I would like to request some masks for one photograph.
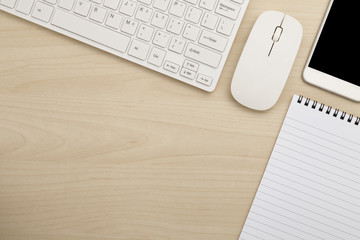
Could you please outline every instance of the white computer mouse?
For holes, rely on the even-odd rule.
[[[256,21],[245,45],[233,77],[231,87],[231,92],[234,98],[241,104],[252,109],[264,111],[273,107],[278,100],[281,94],[290,73],[302,40],[303,32],[302,25],[294,18],[281,12],[273,11],[266,11],[260,15]]]

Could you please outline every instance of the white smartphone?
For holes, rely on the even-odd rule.
[[[358,102],[360,102],[360,53],[359,28],[360,20],[357,5],[352,2],[341,0],[331,0],[319,32],[304,70],[303,75],[304,80],[309,83],[325,89]]]

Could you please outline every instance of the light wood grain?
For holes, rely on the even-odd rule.
[[[217,88],[214,93],[209,94],[76,41],[0,11],[0,238],[5,240],[22,239],[54,239],[69,240],[122,239],[126,240],[155,239],[237,239],[240,232],[293,94],[301,94],[360,116],[360,109],[358,104],[309,85],[302,80],[301,74],[329,0],[310,1],[280,0],[252,0],[248,9]],[[286,87],[278,103],[272,110],[262,113],[251,111],[237,104],[230,95],[230,83],[236,64],[248,35],[258,15],[268,9],[283,11],[295,17],[304,25],[304,36],[301,48]]]

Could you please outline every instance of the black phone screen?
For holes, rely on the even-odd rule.
[[[352,1],[334,0],[322,31],[309,64],[308,66],[317,70],[351,83],[360,86],[360,60],[359,62],[360,54],[359,48],[360,44],[360,39],[359,22],[360,24],[359,10]]]

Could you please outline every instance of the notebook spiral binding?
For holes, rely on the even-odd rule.
[[[304,99],[304,97],[300,95],[297,101],[300,104],[302,104],[305,99],[304,104],[305,106],[309,106],[313,109],[317,109],[315,108],[319,105],[318,111],[323,112],[325,111],[326,115],[327,113],[329,116],[333,109],[331,106],[326,106],[326,105],[322,103],[318,103],[317,101],[310,101],[312,100],[308,98]],[[333,113],[331,115],[336,118],[339,116],[340,120],[345,120],[349,123],[353,123],[358,126],[359,124],[360,126],[360,117],[356,117],[356,118],[352,115],[348,114],[345,112],[338,109],[334,109]]]

